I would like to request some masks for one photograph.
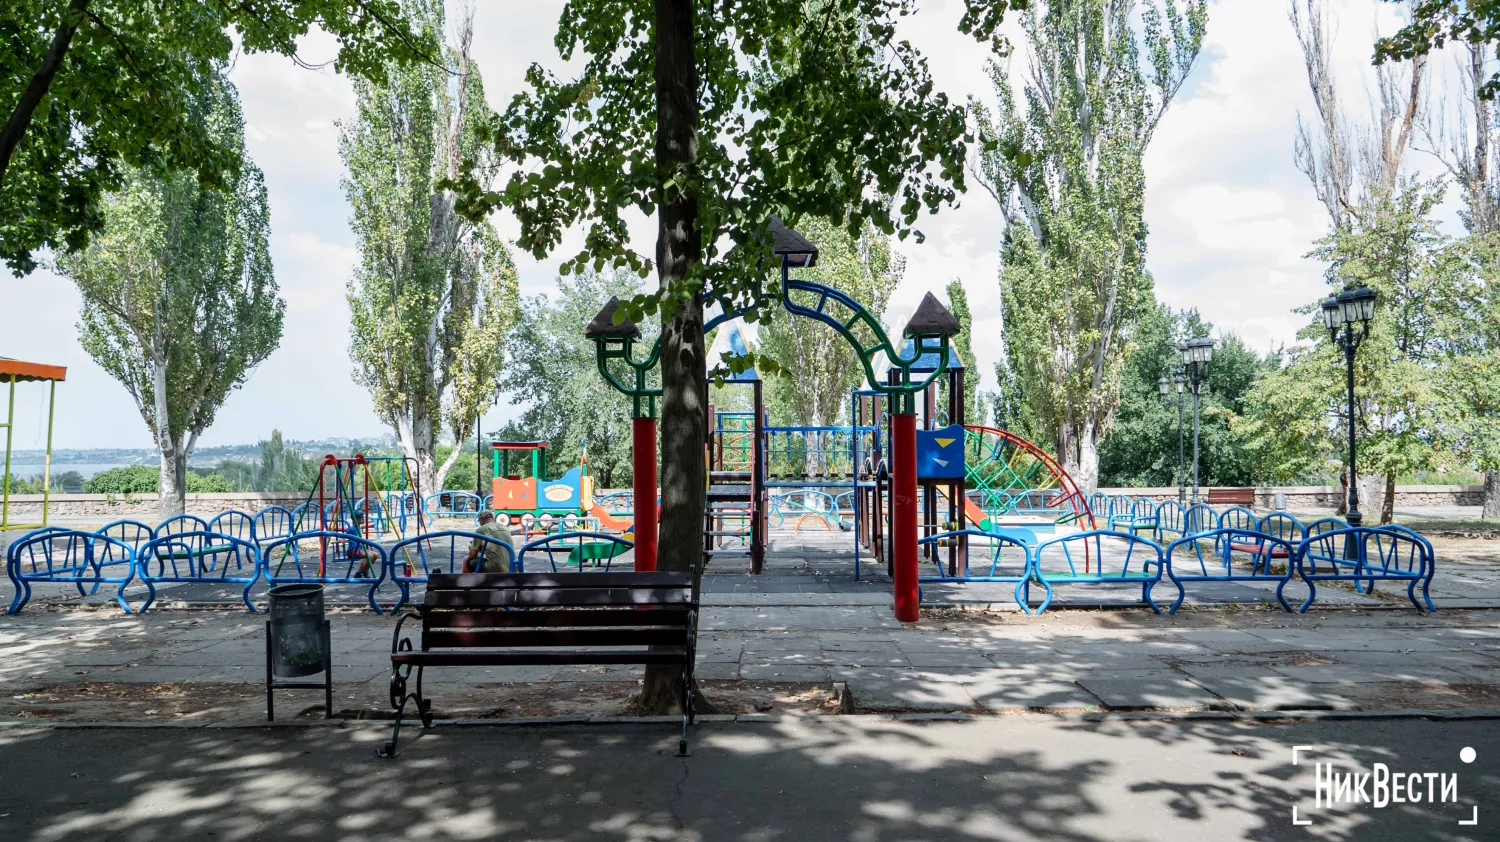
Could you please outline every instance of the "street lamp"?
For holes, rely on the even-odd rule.
[[[1184,469],[1185,457],[1185,443],[1183,419],[1183,402],[1182,398],[1185,388],[1185,377],[1180,373],[1176,373],[1171,380],[1164,376],[1158,380],[1158,390],[1164,400],[1171,400],[1174,393],[1178,417],[1179,447],[1179,460],[1175,477],[1178,483],[1178,498],[1179,504],[1185,504],[1186,500],[1185,473]]]
[[[1214,349],[1214,340],[1209,337],[1198,337],[1184,341],[1179,346],[1180,356],[1193,396],[1194,438],[1192,503],[1197,504],[1200,500],[1199,477],[1199,436],[1200,388]]]
[[[1345,290],[1327,299],[1322,306],[1323,317],[1333,343],[1343,350],[1345,358],[1348,411],[1348,499],[1347,523],[1353,527],[1362,526],[1362,515],[1359,511],[1355,468],[1356,460],[1354,378],[1354,358],[1359,345],[1368,336],[1378,293],[1362,284],[1359,288]]]

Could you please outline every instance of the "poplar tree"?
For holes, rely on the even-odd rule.
[[[262,173],[245,155],[242,116],[236,92],[221,70],[195,87],[201,93],[188,108],[202,133],[243,160],[237,176],[221,190],[201,188],[196,174],[182,169],[164,176],[143,168],[127,171],[124,189],[103,200],[104,226],[84,249],[58,257],[57,271],[75,281],[84,300],[79,334],[85,350],[131,394],[160,452],[159,514],[162,518],[184,513],[188,461],[199,439],[229,395],[279,345],[285,305],[278,292],[268,246],[269,208]]]
[[[1151,278],[1145,267],[1144,174],[1142,159],[1156,128],[1192,68],[1201,47],[1207,16],[1205,0],[1146,5],[1137,30],[1135,0],[1049,0],[1029,6],[1021,18],[1029,63],[1022,83],[1013,83],[1008,62],[991,61],[988,70],[998,103],[992,111],[976,101],[971,106],[979,128],[980,152],[974,169],[1004,214],[1000,280],[1007,364],[1019,395],[1027,427],[1044,433],[1063,465],[1083,489],[1097,488],[1099,445],[1113,421],[1132,325],[1154,302]]]

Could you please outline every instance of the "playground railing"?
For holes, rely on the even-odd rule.
[[[209,523],[202,518],[191,514],[183,514],[167,518],[158,524],[154,531],[156,537],[164,537],[190,533],[209,532]]]
[[[483,502],[480,497],[472,492],[458,491],[443,491],[428,495],[424,502],[424,510],[429,519],[443,518],[463,519],[475,523]]]
[[[281,506],[273,505],[261,509],[255,516],[254,522],[256,543],[261,546],[292,534],[294,520],[292,512]]]
[[[1435,553],[1430,542],[1414,531],[1398,526],[1350,527],[1310,534],[1297,551],[1297,574],[1309,585],[1309,594],[1297,613],[1304,613],[1316,598],[1316,581],[1351,581],[1359,592],[1371,594],[1377,581],[1406,582],[1407,597],[1418,610],[1437,611],[1429,595],[1430,583],[1435,573]],[[1422,601],[1418,602],[1416,590],[1421,585]]]
[[[400,591],[400,595],[390,610],[393,614],[409,601],[412,583],[426,583],[432,573],[462,574],[465,561],[477,542],[486,557],[492,548],[504,554],[504,570],[514,570],[516,554],[512,545],[478,533],[460,530],[445,530],[405,539],[395,544],[388,553],[387,575]]]
[[[1186,533],[1185,527],[1187,514],[1187,510],[1176,500],[1166,500],[1156,506],[1156,539],[1157,543],[1165,544],[1170,536],[1177,538],[1183,537]]]
[[[208,531],[222,535],[227,535],[255,545],[257,538],[255,527],[255,517],[239,510],[229,509],[220,513],[208,521],[207,527]]]
[[[1054,586],[1073,584],[1123,584],[1141,586],[1142,600],[1157,613],[1161,611],[1152,598],[1152,588],[1163,578],[1164,550],[1159,544],[1128,532],[1109,530],[1090,530],[1052,538],[1037,545],[1032,552],[1031,574],[1022,585],[1022,609],[1030,611],[1030,587],[1033,582],[1045,589],[1044,597],[1033,613],[1041,614],[1053,602]]]
[[[950,583],[983,582],[1016,583],[1015,599],[1021,605],[1021,584],[1028,576],[1030,569],[1030,548],[1035,545],[1025,537],[1030,533],[990,531],[969,528],[935,534],[918,540],[918,558],[927,558],[929,563],[935,565],[936,576],[919,576],[918,583]],[[943,553],[939,552],[936,558],[928,558],[928,547],[945,547],[956,541],[962,541],[964,551],[959,575],[947,575]],[[982,548],[991,551],[987,570],[983,561],[976,562],[973,557],[975,551]],[[975,573],[976,568],[984,572]]]
[[[615,515],[626,515],[633,514],[634,506],[633,491],[627,490],[619,490],[596,495],[596,502],[608,512]]]
[[[1285,609],[1292,610],[1283,593],[1294,572],[1297,547],[1289,541],[1252,530],[1223,528],[1186,536],[1174,542],[1166,549],[1167,576],[1179,591],[1168,613],[1175,613],[1185,599],[1184,582],[1211,581],[1256,581],[1277,582],[1276,597]],[[1233,556],[1236,551],[1249,556],[1249,566],[1235,563]],[[1277,570],[1274,562],[1281,559],[1281,569]]]
[[[1307,528],[1296,517],[1284,512],[1274,512],[1261,517],[1257,524],[1256,530],[1263,534],[1286,541],[1294,545],[1298,544],[1307,537]]]
[[[16,590],[7,612],[17,614],[32,597],[32,583],[74,584],[81,597],[96,591],[101,584],[119,584],[114,598],[126,613],[134,613],[122,593],[136,573],[136,557],[133,548],[120,540],[92,532],[54,527],[45,527],[22,536],[7,549],[6,571]],[[121,568],[121,575],[107,575]],[[84,588],[92,584],[92,591]]]
[[[376,601],[375,591],[386,577],[387,552],[377,543],[346,531],[313,530],[293,534],[270,543],[261,550],[263,568],[268,587],[291,583],[342,584],[369,585],[368,601],[375,613],[384,613]]]
[[[571,532],[546,536],[524,544],[516,554],[514,571],[520,573],[537,571],[527,571],[526,566],[529,559],[545,556],[546,562],[552,572],[566,572],[570,568],[575,572],[585,572],[585,567],[592,567],[601,572],[609,572],[613,563],[633,548],[632,544],[618,537],[599,532]]]
[[[1192,505],[1186,510],[1185,519],[1186,535],[1192,535],[1210,531],[1218,527],[1218,513],[1211,507],[1202,503],[1197,503]]]
[[[795,518],[794,531],[799,531],[809,519],[817,520],[829,531],[836,531],[834,523],[838,518],[838,507],[832,495],[826,492],[813,489],[801,489],[769,496],[768,525],[774,528],[781,527],[789,516]]]
[[[144,614],[156,599],[158,582],[244,584],[240,598],[251,612],[257,611],[248,594],[262,574],[262,559],[258,548],[251,540],[219,533],[198,532],[172,534],[159,537],[145,544],[136,556],[138,574],[148,590],[148,595],[140,610]]]

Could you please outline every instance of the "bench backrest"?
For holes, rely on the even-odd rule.
[[[469,647],[638,646],[685,643],[690,627],[690,615],[697,603],[693,573],[653,572],[645,573],[493,573],[459,574],[434,573],[429,576],[423,607],[422,650]]]
[[[1243,506],[1255,506],[1255,488],[1208,488],[1207,502],[1211,504],[1227,504]]]

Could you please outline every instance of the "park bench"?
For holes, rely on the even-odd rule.
[[[1209,505],[1221,505],[1242,506],[1253,509],[1256,502],[1255,488],[1209,488],[1207,499]]]
[[[422,693],[423,671],[429,667],[525,666],[603,664],[680,664],[682,672],[682,727],[678,753],[687,754],[687,727],[694,721],[691,694],[696,646],[697,600],[694,573],[534,573],[430,574],[423,604],[415,611],[402,614],[393,632],[390,698],[395,712],[392,737],[378,753],[383,757],[394,756],[406,703],[414,702],[424,728],[432,727],[431,703]],[[421,620],[420,646],[400,634],[407,618]],[[414,685],[408,684],[413,668],[417,672]]]

